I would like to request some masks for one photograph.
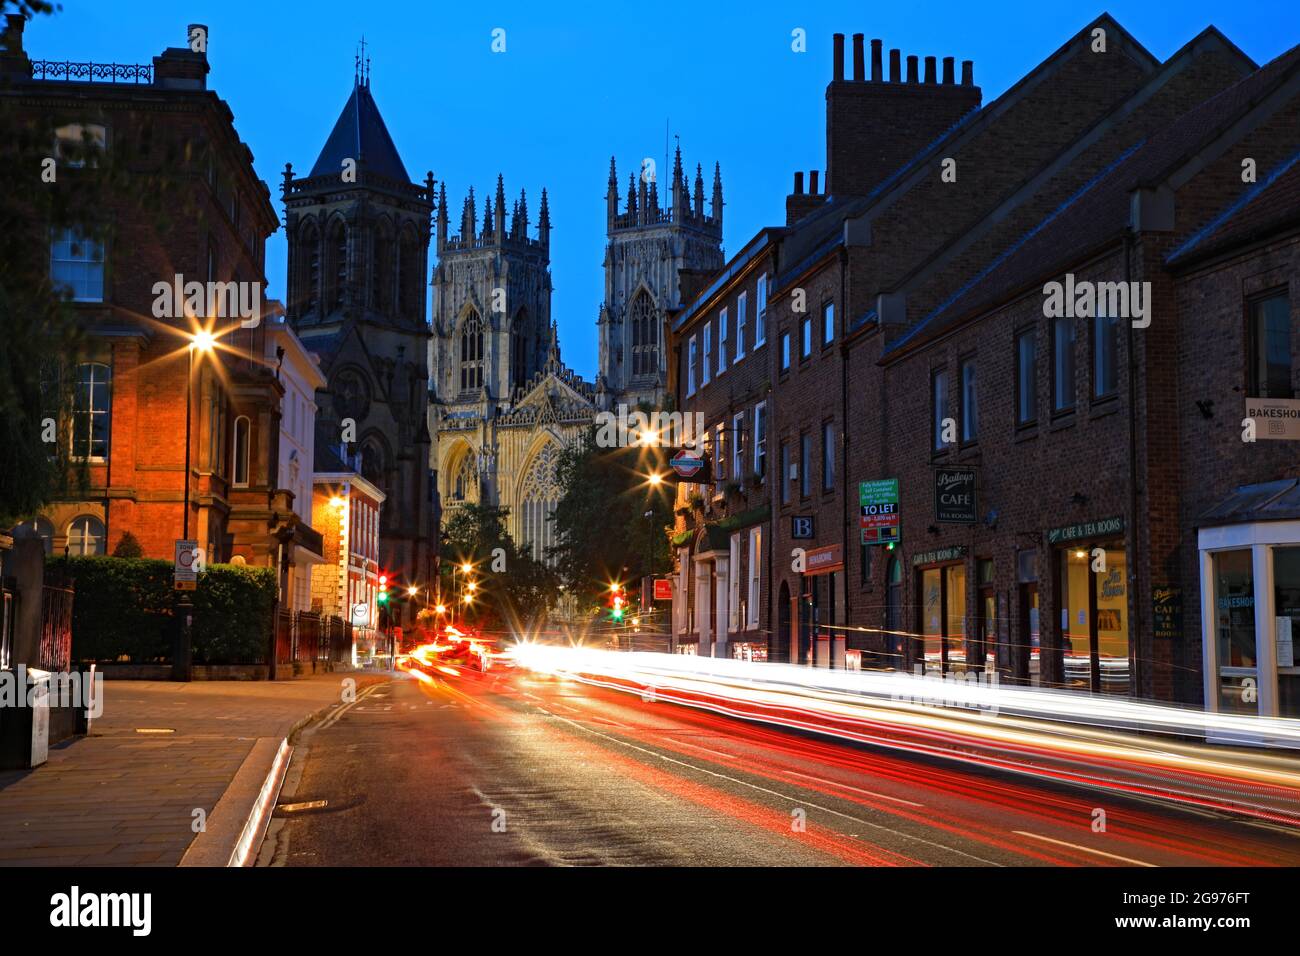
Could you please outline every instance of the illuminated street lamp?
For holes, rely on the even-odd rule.
[[[440,603],[435,606],[435,613],[438,615],[442,615],[446,613],[447,609],[445,605]]]
[[[197,351],[201,356],[213,352],[216,338],[209,332],[201,329],[190,336],[190,344],[186,349],[187,357],[186,408],[183,488],[183,523],[182,540],[189,540],[191,448],[191,430],[193,387],[194,355]],[[173,663],[172,680],[189,681],[192,677],[192,606],[188,591],[182,591],[177,608],[180,625],[176,633],[173,651]]]

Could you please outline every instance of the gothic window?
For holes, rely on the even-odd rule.
[[[329,286],[326,297],[326,313],[334,312],[342,306],[348,279],[347,244],[347,230],[341,221],[335,221],[330,229],[327,247],[329,257],[328,276]]]
[[[303,313],[307,315],[315,313],[319,310],[321,273],[319,233],[314,223],[309,223],[303,230],[300,241],[303,265],[300,277],[301,287],[300,297]]]
[[[632,346],[632,372],[634,377],[657,375],[659,368],[659,335],[657,314],[649,295],[642,289],[634,298],[631,306]]]
[[[555,530],[552,516],[562,494],[557,477],[557,468],[560,456],[560,447],[554,442],[548,442],[534,457],[527,468],[520,490],[521,544],[530,550],[535,559],[551,562],[548,549],[555,545]]]
[[[462,457],[454,471],[451,486],[451,500],[456,503],[475,500],[478,493],[478,477],[474,461],[473,455],[467,452]]]
[[[484,380],[484,356],[483,352],[484,340],[482,322],[477,312],[470,312],[462,326],[460,345],[460,390],[465,391],[481,388]]]
[[[393,309],[396,280],[395,243],[387,222],[380,224],[376,232],[374,255],[374,275],[375,289],[374,298],[375,308],[381,313],[390,314]]]
[[[370,438],[363,443],[361,451],[361,475],[388,497],[382,513],[390,520],[395,517],[398,503],[392,499],[387,484],[387,462],[384,449],[376,439]]]
[[[528,349],[529,342],[528,329],[528,316],[526,310],[522,309],[516,314],[512,327],[511,350],[511,379],[512,387],[517,388],[524,386],[527,382],[530,367]]]
[[[406,319],[423,319],[422,315],[418,314],[421,291],[422,271],[416,241],[409,229],[403,233],[399,245],[398,286],[399,301],[398,306],[400,314]]]

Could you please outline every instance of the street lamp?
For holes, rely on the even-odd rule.
[[[187,349],[188,362],[186,396],[186,416],[184,470],[184,489],[183,540],[188,540],[190,501],[191,427],[194,355],[196,351],[201,355],[211,353],[215,346],[215,337],[207,330],[200,330],[191,336],[191,342]]]
[[[186,409],[183,484],[183,521],[182,540],[189,541],[192,401],[194,357],[196,351],[201,355],[211,353],[215,345],[215,337],[209,332],[202,329],[192,335],[187,351]],[[189,591],[182,591],[177,606],[178,625],[173,648],[172,680],[186,682],[192,679],[192,622],[193,614]]]

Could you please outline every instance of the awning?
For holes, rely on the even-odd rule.
[[[1240,486],[1220,502],[1200,515],[1195,523],[1197,528],[1268,521],[1291,520],[1300,518],[1300,480],[1292,478],[1269,482]]]

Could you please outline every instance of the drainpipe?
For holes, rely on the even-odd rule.
[[[1138,559],[1138,540],[1141,530],[1138,524],[1138,487],[1139,477],[1137,445],[1138,441],[1138,395],[1137,376],[1138,366],[1135,347],[1136,339],[1131,318],[1126,319],[1127,328],[1129,412],[1129,499],[1128,568],[1130,603],[1130,655],[1133,668],[1133,688],[1141,688],[1146,669],[1142,658],[1135,646],[1141,632],[1142,602],[1136,586],[1139,578]],[[1124,262],[1126,287],[1131,289],[1132,270],[1133,234],[1131,227],[1124,233]]]
[[[841,321],[842,329],[839,342],[841,357],[841,413],[839,438],[841,445],[841,473],[840,477],[842,509],[843,589],[842,613],[846,626],[850,616],[850,591],[848,570],[850,562],[849,527],[849,490],[851,486],[848,470],[847,427],[849,411],[849,376],[848,372],[849,352],[846,340],[848,332],[848,317],[852,314],[848,303],[848,256],[846,247],[841,245],[839,254],[841,269]],[[833,665],[834,634],[832,630],[831,660]],[[845,665],[847,669],[847,631],[845,631],[846,652]]]

